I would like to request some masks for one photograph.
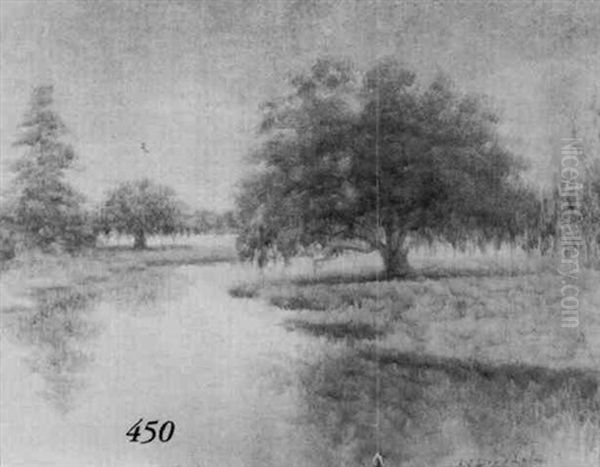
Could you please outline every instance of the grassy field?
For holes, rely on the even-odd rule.
[[[258,299],[286,311],[288,329],[312,335],[327,351],[308,359],[300,379],[305,398],[306,422],[315,425],[315,445],[321,446],[318,457],[333,465],[367,465],[378,445],[390,465],[415,466],[597,466],[600,458],[600,273],[588,270],[580,275],[581,303],[578,328],[561,327],[560,298],[561,278],[549,264],[507,250],[496,255],[470,254],[431,255],[429,251],[421,251],[411,257],[419,272],[413,281],[377,281],[377,258],[345,257],[333,262],[318,277],[310,274],[305,263],[283,277],[281,273],[267,273],[262,282],[241,283],[230,289],[230,295],[246,299]]]

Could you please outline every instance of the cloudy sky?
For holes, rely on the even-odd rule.
[[[57,107],[68,126],[80,159],[73,180],[94,201],[118,181],[146,176],[174,186],[188,203],[196,207],[224,209],[231,205],[234,186],[246,169],[243,158],[255,142],[260,101],[284,91],[289,75],[306,68],[320,55],[348,56],[362,69],[381,56],[393,55],[411,65],[424,80],[440,69],[451,75],[462,89],[485,93],[493,98],[503,118],[502,132],[511,148],[532,160],[531,177],[541,179],[552,169],[552,158],[560,149],[560,137],[569,136],[570,121],[585,129],[596,124],[589,109],[600,84],[600,3],[593,1],[490,1],[244,0],[114,0],[92,1],[78,0],[1,0],[0,123],[3,188],[10,175],[6,167],[20,152],[11,146],[34,85],[54,83]],[[143,154],[139,143],[145,142],[150,154]]]

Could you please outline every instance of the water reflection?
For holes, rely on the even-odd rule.
[[[35,305],[33,308],[20,313],[16,328],[18,340],[33,345],[33,351],[28,360],[31,370],[43,377],[45,385],[42,395],[50,401],[54,407],[63,412],[70,410],[75,393],[83,384],[81,373],[92,358],[91,354],[85,351],[82,343],[99,332],[98,326],[89,317],[89,310],[95,296],[92,292],[70,287],[56,287],[38,288],[31,290]]]
[[[33,353],[26,359],[31,370],[43,378],[46,387],[40,392],[55,408],[64,413],[73,407],[76,395],[85,385],[84,371],[95,358],[90,341],[102,331],[102,325],[93,316],[94,307],[99,301],[134,314],[158,313],[161,308],[153,306],[157,300],[169,300],[171,295],[180,293],[186,282],[172,271],[147,269],[138,271],[133,274],[129,271],[121,271],[109,280],[99,281],[86,281],[80,284],[65,286],[37,287],[30,289],[32,307],[19,307],[13,314],[3,310],[7,328],[11,329],[19,341],[30,345]]]

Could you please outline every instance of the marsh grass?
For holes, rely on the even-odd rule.
[[[539,447],[561,426],[588,430],[588,438],[582,446],[572,446],[566,449],[588,456],[589,463],[572,465],[593,465],[594,445],[600,435],[600,395],[597,376],[581,371],[559,371],[521,365],[503,366],[468,364],[456,359],[432,359],[415,354],[389,353],[376,360],[373,345],[361,348],[340,348],[305,367],[301,380],[304,390],[305,419],[323,437],[322,450],[328,453],[327,461],[333,465],[367,465],[379,443],[389,465],[409,466],[547,465],[547,452]],[[375,427],[377,409],[379,413],[379,431]]]
[[[287,295],[275,295],[269,298],[269,302],[275,306],[287,310],[304,310],[323,311],[327,310],[331,307],[331,303],[328,300],[329,296],[322,294],[317,291],[307,294],[300,291],[298,293]]]
[[[321,465],[368,465],[378,445],[375,426],[379,412],[379,443],[388,465],[440,467],[511,466],[594,467],[600,464],[600,315],[599,272],[585,269],[578,280],[581,291],[580,328],[561,328],[560,299],[561,278],[545,261],[493,256],[449,262],[421,258],[414,278],[386,281],[376,274],[371,263],[348,270],[343,258],[315,276],[301,271],[289,272],[287,278],[273,276],[255,296],[285,311],[285,328],[313,335],[320,350],[305,361],[300,377],[304,410],[302,423],[314,426],[314,449]]]
[[[472,358],[503,363],[517,361],[533,365],[593,367],[600,367],[600,316],[594,311],[600,309],[600,293],[595,284],[600,283],[600,273],[588,270],[581,278],[581,291],[580,328],[570,329],[561,327],[560,293],[561,279],[557,274],[542,270],[538,275],[451,278],[435,280],[321,284],[300,286],[293,282],[268,284],[261,290],[260,296],[270,304],[286,310],[298,311],[292,318],[294,327],[323,335],[327,327],[336,329],[344,324],[358,322],[369,323],[382,331],[381,347],[407,351],[414,350],[428,354],[451,356],[467,359]]]
[[[331,339],[364,340],[374,339],[384,334],[383,330],[366,322],[331,322],[327,323],[319,322],[312,322],[305,320],[290,319],[285,322],[286,328],[290,330],[302,330],[319,337],[325,337]]]
[[[229,295],[235,298],[254,298],[258,296],[260,292],[260,288],[257,284],[251,283],[250,284],[244,283],[231,286],[228,290]]]

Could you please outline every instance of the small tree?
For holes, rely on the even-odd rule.
[[[28,246],[37,246],[45,249],[54,244],[59,244],[69,250],[93,243],[94,239],[88,217],[82,208],[83,196],[76,192],[65,180],[65,173],[72,165],[76,157],[73,148],[60,139],[68,132],[62,120],[53,109],[53,86],[42,86],[36,88],[32,95],[30,108],[20,126],[20,135],[13,145],[25,148],[25,153],[14,165],[15,176],[13,190],[14,194],[8,210],[13,224]]]
[[[108,233],[112,230],[122,233],[131,234],[134,238],[134,249],[145,249],[147,235],[154,234],[172,234],[179,228],[182,222],[182,207],[176,196],[175,191],[169,187],[155,183],[147,179],[143,179],[138,181],[126,182],[110,192],[100,210],[100,223],[101,229]]]

